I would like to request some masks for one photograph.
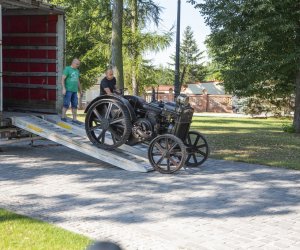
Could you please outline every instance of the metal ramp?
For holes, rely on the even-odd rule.
[[[22,117],[12,117],[12,121],[13,125],[27,131],[60,144],[97,159],[128,171],[147,172],[154,170],[145,156],[145,153],[141,150],[135,149],[129,146],[111,151],[104,150],[96,147],[89,141],[85,134],[84,126],[75,126],[72,124],[56,121],[53,116],[46,117],[47,120],[33,116],[26,116]],[[126,148],[130,150],[127,153]]]
[[[70,132],[88,139],[86,135],[85,126],[83,122],[81,125],[74,124],[70,122],[72,121],[68,119],[70,121],[68,122],[63,122],[58,115],[46,115],[44,119],[61,127],[69,131]],[[147,151],[148,153],[148,148],[146,145],[142,144],[138,144],[134,146],[131,146],[124,144],[119,147],[118,146],[118,150],[122,150],[128,152],[126,153],[131,154],[139,156],[144,158],[148,160]],[[112,141],[111,137],[107,135],[105,139],[107,141]]]

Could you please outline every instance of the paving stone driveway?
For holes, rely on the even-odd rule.
[[[25,145],[12,145],[4,147],[0,155],[0,207],[43,220],[99,240],[109,240],[119,243],[125,250],[140,249],[171,250],[186,249],[300,249],[300,172],[254,165],[213,160],[208,160],[202,168],[185,170],[173,175],[163,175],[156,172],[148,173],[127,172],[97,161],[69,149],[47,142],[36,142],[37,146],[32,148]]]

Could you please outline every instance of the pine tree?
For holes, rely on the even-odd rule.
[[[202,63],[200,62],[203,57],[203,52],[201,52],[194,37],[194,34],[190,26],[187,26],[183,34],[183,39],[180,48],[180,86],[184,83],[191,83],[196,81],[200,81],[204,79],[206,75],[206,70]],[[175,57],[176,56],[172,55],[172,59],[175,63]]]

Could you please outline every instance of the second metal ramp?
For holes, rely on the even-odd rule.
[[[71,119],[68,119],[68,122],[66,122],[62,121],[60,117],[57,115],[46,115],[44,119],[59,126],[64,129],[74,134],[84,137],[88,140],[88,138],[86,134],[85,127],[84,123],[81,123],[81,125],[75,124],[71,122]],[[148,153],[148,148],[146,145],[142,144],[138,144],[134,146],[126,145],[128,144],[123,144],[117,149],[125,152],[129,154],[130,154],[144,158],[146,160],[148,160],[147,151]],[[112,140],[110,136],[108,134],[105,139],[106,141],[110,141]]]
[[[69,131],[66,129],[67,123],[63,129],[62,124],[58,125],[35,116],[25,116],[23,117],[13,117],[12,119],[13,125],[20,128],[55,142],[62,145],[66,146],[77,151],[85,154],[123,169],[129,171],[145,172],[152,171],[153,167],[149,163],[148,159],[138,154],[128,153],[124,150],[119,150],[109,151],[101,149],[96,147],[83,135]],[[83,131],[79,128],[81,132]]]

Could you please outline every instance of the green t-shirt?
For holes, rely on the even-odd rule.
[[[79,78],[80,74],[78,69],[75,69],[70,66],[66,66],[62,74],[66,76],[65,83],[65,87],[67,91],[76,92],[78,92],[78,86]]]

